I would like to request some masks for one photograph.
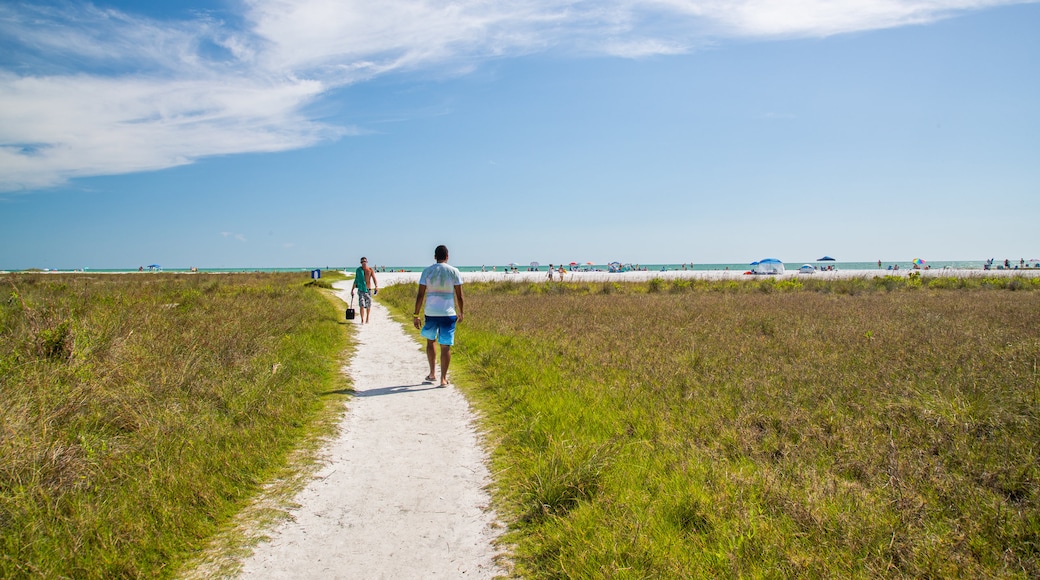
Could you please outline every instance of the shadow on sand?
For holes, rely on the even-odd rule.
[[[371,397],[398,394],[412,393],[443,388],[435,384],[427,383],[420,383],[422,384],[394,386],[363,390],[354,391],[355,397]]]

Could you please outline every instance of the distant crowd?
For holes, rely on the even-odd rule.
[[[1028,262],[1022,257],[1017,264],[1013,264],[1009,259],[1005,259],[1002,266],[998,263],[994,267],[995,259],[989,258],[984,265],[984,270],[989,270],[993,269],[1002,270],[1015,269],[1040,268],[1040,260],[1032,259]]]

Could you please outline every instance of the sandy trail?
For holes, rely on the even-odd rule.
[[[490,498],[483,488],[489,481],[485,455],[475,430],[474,417],[466,399],[453,387],[441,388],[421,383],[428,370],[424,350],[390,317],[384,306],[374,302],[370,322],[362,326],[357,318],[357,352],[348,369],[357,390],[341,423],[340,435],[325,446],[326,464],[294,500],[298,505],[243,564],[241,578],[453,578],[491,578],[503,572],[495,564],[494,541],[500,529],[488,507]],[[336,283],[339,297],[349,299],[349,281]]]

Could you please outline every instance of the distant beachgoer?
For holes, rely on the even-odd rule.
[[[361,323],[369,323],[371,307],[371,293],[370,288],[378,293],[378,283],[373,269],[368,266],[367,258],[362,257],[360,261],[360,266],[356,269],[354,281],[351,291],[352,298],[356,289],[358,293]]]
[[[563,265],[564,264],[561,264],[558,269],[559,278],[561,282],[563,281],[564,277],[564,275],[566,271]]]
[[[549,264],[548,273],[548,280],[551,282],[553,279],[554,268],[553,264]]]
[[[450,350],[453,343],[457,323],[462,321],[464,305],[462,289],[462,279],[459,270],[447,263],[449,255],[447,247],[442,244],[435,249],[434,255],[436,263],[424,269],[420,277],[413,317],[413,323],[416,329],[421,329],[421,335],[428,340],[426,348],[429,367],[429,373],[424,380],[431,383],[437,380],[436,373],[436,349],[433,342],[439,343],[441,368],[439,387],[445,387],[449,385],[447,376],[451,358]],[[420,309],[425,305],[425,322],[420,326]]]
[[[881,269],[882,267],[882,261],[880,260],[878,260],[878,269]]]

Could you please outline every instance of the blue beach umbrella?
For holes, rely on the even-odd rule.
[[[817,261],[835,261],[835,258],[828,256],[825,255],[825,256],[818,259]]]

